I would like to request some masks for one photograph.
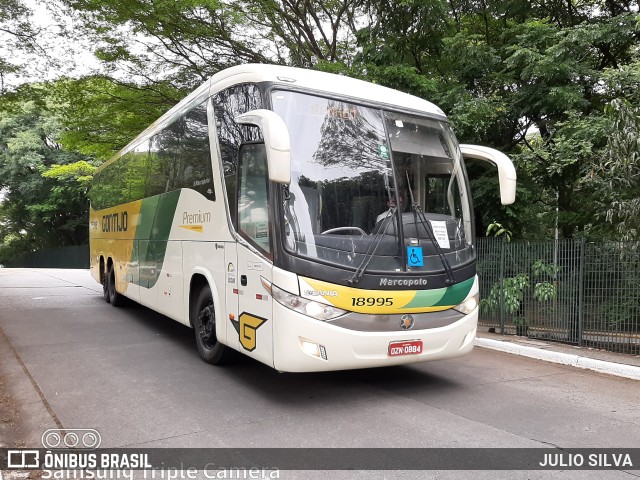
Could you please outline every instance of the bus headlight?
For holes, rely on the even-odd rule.
[[[478,307],[479,299],[479,293],[476,294],[469,297],[464,301],[460,304],[454,307],[453,308],[459,312],[467,315],[471,313]]]
[[[326,321],[338,317],[348,312],[333,306],[307,299],[287,292],[273,285],[262,277],[261,282],[266,289],[278,303],[290,309],[316,319]]]

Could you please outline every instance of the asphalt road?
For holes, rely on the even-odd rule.
[[[640,446],[640,382],[478,348],[466,357],[405,367],[312,374],[283,374],[243,356],[226,367],[213,367],[199,360],[191,330],[140,306],[115,308],[103,301],[100,286],[83,270],[0,269],[0,370],[7,390],[15,402],[24,445],[38,447],[45,428],[92,428],[100,431],[103,447],[556,447],[568,448],[593,447],[635,448]],[[640,472],[636,471],[512,472],[508,476],[479,471],[473,478],[636,478]],[[306,478],[390,478],[437,478],[431,474],[411,472],[306,472]],[[439,478],[470,478],[469,472],[440,472]]]

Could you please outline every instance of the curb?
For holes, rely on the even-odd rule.
[[[594,359],[577,355],[552,351],[501,341],[484,338],[475,338],[475,344],[476,346],[546,361],[577,367],[636,380],[640,380],[640,367]]]

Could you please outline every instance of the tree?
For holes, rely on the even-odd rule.
[[[63,149],[58,140],[60,126],[57,119],[47,107],[46,97],[35,95],[33,87],[25,97],[16,94],[9,102],[5,96],[0,107],[0,188],[4,197],[0,206],[0,264],[5,259],[24,253],[48,247],[83,244],[89,239],[86,221],[88,214],[88,203],[86,199],[87,182],[95,167],[81,154]]]
[[[107,160],[132,140],[148,126],[179,101],[188,92],[174,87],[168,82],[156,82],[152,84],[142,85],[120,81],[103,76],[89,76],[77,80],[63,79],[48,85],[48,94],[51,100],[51,109],[59,120],[61,128],[58,134],[58,140],[65,149],[90,155],[100,160]]]
[[[615,225],[621,239],[627,241],[635,241],[640,240],[640,107],[634,106],[626,99],[616,99],[609,104],[606,110],[613,123],[613,128],[607,144],[604,158],[600,165],[600,172],[605,197],[606,219]]]
[[[359,2],[355,0],[242,0],[227,2],[215,0],[129,0],[122,2],[110,0],[61,0],[68,10],[84,27],[85,33],[95,39],[97,56],[106,64],[138,81],[149,84],[159,80],[170,81],[174,87],[190,90],[221,69],[243,63],[275,63],[311,67],[322,61],[344,61],[351,55]]]
[[[15,73],[19,71],[21,67],[20,63],[16,63],[14,54],[16,50],[31,51],[38,48],[36,41],[37,33],[34,29],[29,21],[31,10],[20,0],[4,0],[0,13],[0,95],[5,89],[5,76],[10,73]]]

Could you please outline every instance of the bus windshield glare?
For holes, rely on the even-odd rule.
[[[277,90],[272,93],[273,110],[284,119],[290,132],[292,167],[289,195],[280,214],[283,218],[285,246],[291,253],[325,263],[355,270],[365,264],[368,273],[412,272],[434,273],[467,265],[474,260],[472,208],[467,177],[458,145],[450,126],[446,121],[362,106],[344,101],[295,92]]]

